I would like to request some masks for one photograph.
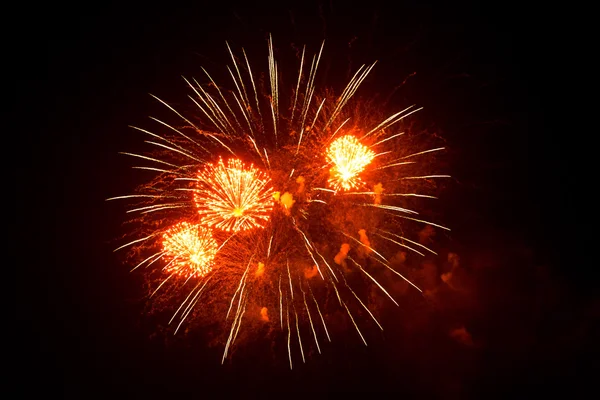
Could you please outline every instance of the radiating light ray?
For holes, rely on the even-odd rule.
[[[289,265],[289,259],[288,261],[286,257],[286,262],[288,275],[289,279],[290,292],[292,300],[293,300],[294,297],[293,292],[292,278],[291,277]]]
[[[299,327],[298,319],[298,315],[294,306],[295,319],[296,323],[296,327],[299,345],[303,362],[304,364],[305,362],[305,358],[302,343]]]
[[[287,345],[290,367],[290,371],[293,367],[292,363],[291,350],[291,332],[289,320],[289,307],[286,301],[286,308],[288,335]]]
[[[141,211],[154,209],[159,208],[169,207],[176,208],[185,206],[189,206],[189,203],[185,202],[180,202],[178,203],[167,203],[151,205],[137,208],[125,211],[127,212],[125,213],[129,213]]]
[[[400,306],[399,305],[396,301],[375,278],[365,271],[363,267],[353,259],[351,258],[353,257],[348,256],[347,258],[349,259],[364,273],[392,300],[396,306]]]
[[[314,118],[310,128],[309,131],[312,131],[316,122],[320,112],[322,108],[324,103],[325,103],[326,98],[324,98],[320,104],[317,110]]]
[[[245,100],[245,103],[249,109],[249,103],[250,103],[246,90],[237,62],[229,45],[227,41],[226,43],[227,47],[235,68],[240,85],[243,91],[243,95]],[[241,91],[240,93],[240,97],[242,95]],[[235,79],[234,77],[234,81],[235,83]]]
[[[199,300],[202,293],[208,282],[212,277],[211,275],[205,282],[201,288],[199,289],[183,311],[182,316],[173,334],[176,335],[180,328]],[[169,323],[169,325],[175,316],[176,316],[177,312],[176,312]],[[185,301],[180,307],[184,305]],[[194,293],[192,291],[190,294]]]
[[[374,169],[376,170],[380,170],[403,165],[413,164],[416,162],[397,162],[399,163],[394,163],[385,165],[377,168]]]
[[[407,114],[401,115],[415,106],[416,105],[412,105],[401,111],[394,114],[383,121],[378,125],[370,131],[365,134],[361,139],[361,140],[371,135],[372,134],[382,130],[398,122],[409,115],[422,109],[422,107],[418,109],[412,111]]]
[[[248,73],[251,81],[254,93],[254,96],[256,104],[256,108],[260,118],[261,123],[264,127],[264,123],[261,111],[260,112],[260,107],[258,98],[258,94],[256,89],[255,82],[253,76],[251,67],[246,54],[243,48],[242,49],[242,50],[246,63],[248,69]]]
[[[314,57],[312,62],[304,98],[304,102],[301,114],[301,120],[302,120],[299,131],[300,133],[296,155],[297,155],[299,150],[302,139],[303,133],[305,129],[305,120],[313,97],[314,91],[314,78],[315,78],[325,41],[323,41],[317,58]]]
[[[366,207],[371,207],[383,209],[400,212],[409,214],[413,214],[418,215],[418,212],[408,209],[397,206],[388,205],[380,204],[374,204],[366,203],[358,204],[358,203],[355,205]]]
[[[148,268],[153,264],[159,260],[161,260],[163,255],[164,255],[164,252],[161,252],[161,255],[153,260],[149,263],[147,264],[145,268],[147,269]]]
[[[263,157],[263,155],[258,148],[258,147],[254,139],[250,136],[248,136],[248,138],[251,142],[253,144],[254,148],[261,159],[261,160],[266,167],[267,165]]]
[[[427,221],[409,217],[401,215],[395,214],[391,214],[390,212],[391,215],[406,219],[412,220],[418,222],[419,222],[433,226],[449,231],[451,231],[451,229],[447,227]]]
[[[232,340],[232,343],[234,343],[236,339],[241,326],[243,317],[246,311],[247,304],[248,300],[246,299],[245,298],[244,304],[241,315],[240,316],[239,321]]]
[[[324,329],[329,342],[331,342],[331,339],[329,335],[325,320],[319,306],[317,301],[308,282],[307,281],[307,285],[311,294],[311,296],[314,302],[321,320]]]
[[[165,279],[159,285],[153,292],[149,297],[152,298],[164,284],[174,276],[174,274],[171,274]]]
[[[229,315],[234,301],[240,291],[240,290],[247,275],[247,273],[250,267],[253,257],[251,257],[249,262],[244,273],[241,278],[238,286],[230,302],[230,305],[227,313],[226,318],[227,319]]]
[[[234,335],[238,330],[235,328],[239,328],[238,324],[241,324],[241,319],[245,310],[245,309],[240,313],[241,309],[242,310],[240,306],[242,301],[242,295],[240,295],[238,306],[232,325],[228,339],[226,343],[224,352],[222,360],[222,365],[228,354],[228,351],[233,342]]]
[[[402,157],[401,159],[404,159],[419,155],[420,155],[432,152],[440,151],[445,149],[445,147],[438,147],[440,148],[436,148],[423,151],[416,153],[411,154],[407,156]]]
[[[162,164],[170,166],[175,168],[179,168],[179,166],[174,164],[169,163],[164,161],[149,157],[132,153],[123,152],[119,152],[119,154],[126,155],[143,159]]]
[[[313,188],[312,189],[312,190],[323,191],[332,193],[336,193],[336,191],[332,189],[323,188],[317,187]]]
[[[217,103],[202,87],[194,78],[194,83],[196,83],[196,87],[203,93],[203,96],[198,93],[198,91],[194,90],[198,96],[201,101],[210,109],[216,119],[217,113],[220,114],[224,122],[231,127],[232,131],[236,131],[233,127],[232,121],[230,121],[220,107],[218,107]],[[233,118],[236,124],[240,130],[242,129],[241,124],[238,119],[236,115],[231,108],[231,107],[225,98],[222,92],[209,73],[202,67],[201,68],[205,74],[211,82],[212,86],[216,89],[219,96],[227,108],[230,114]],[[219,126],[207,115],[214,125],[219,128]],[[206,116],[207,112],[203,110],[203,111]]]
[[[319,267],[318,263],[314,257],[314,256],[311,251],[311,248],[315,249],[314,248],[304,233],[297,225],[294,219],[294,225],[297,231],[301,234],[305,241],[306,248],[317,269],[318,272],[322,279],[324,279],[323,275]]]
[[[199,159],[195,157],[191,154],[183,147],[178,145],[167,139],[163,137],[158,135],[154,135],[146,131],[142,130],[140,131],[148,133],[152,136],[164,141],[177,148],[179,153],[184,155],[198,162],[204,162],[204,160]],[[182,137],[187,138],[187,135],[186,135],[178,129],[154,117],[148,117],[158,123],[166,127],[175,132]],[[201,149],[210,154],[210,152],[203,146],[198,145]]]
[[[179,312],[187,302],[189,298],[193,295],[196,290],[202,283],[202,281],[199,281],[194,288],[190,291],[188,295],[180,305],[175,312],[171,318],[168,323],[170,325],[175,318]],[[210,278],[211,277],[207,278],[210,279]]]
[[[269,44],[269,72],[271,92],[271,104],[273,123],[273,131],[275,139],[276,146],[277,148],[278,134],[278,130],[277,128],[279,116],[278,93],[278,87],[277,64],[274,57],[273,48],[273,43],[271,35],[269,35],[268,46]]]
[[[159,258],[165,253],[164,251],[160,251],[152,255],[145,259],[134,267],[134,268],[129,271],[132,272],[150,260],[156,257]]]
[[[382,261],[375,257],[369,257],[383,265],[392,272],[400,277],[405,281],[422,293],[422,290],[418,287],[411,281],[395,270],[390,266],[386,263]]]
[[[354,291],[348,284],[344,277],[344,281],[346,286],[363,307],[368,313],[374,321],[382,331],[384,330],[382,326],[369,309]]]
[[[281,280],[281,273],[279,276],[279,285],[278,283],[279,289],[279,301],[280,315],[281,329],[283,329],[283,325],[282,310],[282,299]]]
[[[269,168],[270,171],[271,167],[268,155],[266,148],[264,148],[264,153],[268,168]]]
[[[197,89],[189,83],[186,78],[183,78],[194,91],[196,93],[198,100],[204,105],[202,105],[192,97],[188,96],[198,108],[221,134],[227,136],[228,129],[235,130],[229,119],[227,117],[210,94],[206,92],[198,82],[194,80],[197,86]],[[237,124],[241,130],[241,125],[232,111],[232,114]],[[227,107],[231,110],[230,106]]]
[[[293,123],[295,113],[298,96],[300,84],[302,76],[302,72],[304,61],[305,52],[306,46],[303,46],[302,54],[301,57],[297,83],[295,92],[294,99],[291,116],[291,120]]]
[[[271,235],[271,237],[269,243],[267,254],[267,258],[269,258],[270,257],[271,247],[274,235]]]
[[[305,307],[309,320],[309,321],[313,335],[319,354],[321,354],[321,352],[319,344],[314,326],[309,308],[306,299],[306,295],[304,291],[301,286],[301,288],[303,296],[303,300]]]
[[[379,193],[371,191],[367,191],[369,192],[344,192],[339,194],[344,195],[380,195],[383,197],[392,197],[396,196],[405,197],[415,197],[426,198],[437,199],[437,197],[428,195],[425,195],[413,193]]]
[[[400,246],[410,250],[424,257],[426,255],[419,251],[409,246],[399,242],[392,239],[376,233],[376,235],[383,238]]]
[[[380,230],[380,231],[390,235],[401,239],[420,247],[426,250],[435,255],[439,255],[437,253],[425,246],[417,242],[411,240],[402,236],[395,234],[391,232]]]
[[[368,245],[355,238],[354,237],[343,232],[341,232],[343,235],[353,240],[360,245],[366,248],[370,251],[377,255],[386,262],[388,262],[386,258],[378,252],[375,249]]]
[[[134,240],[119,247],[112,251],[115,252],[122,249],[132,245],[138,243],[145,241],[157,235],[157,233],[146,236],[146,237]]]
[[[207,279],[202,286],[196,293],[193,298],[188,304],[183,311],[180,324],[179,324],[177,329],[178,331],[179,327],[191,312],[195,306],[195,305],[200,297],[202,292],[208,283],[212,278],[215,275],[210,275]]]
[[[105,201],[109,201],[121,199],[140,198],[177,198],[176,196],[158,195],[157,195],[136,194],[132,195],[128,195],[113,197],[105,199]]]
[[[176,174],[180,175],[182,174],[178,172],[173,170],[166,170],[157,168],[149,167],[137,166],[135,166],[130,168],[136,169],[147,170],[157,172],[172,174]]]
[[[449,175],[425,175],[427,176],[422,176],[404,177],[401,178],[398,180],[422,179],[426,179],[441,178],[451,178],[451,176]]]
[[[369,147],[371,148],[386,142],[400,136],[404,135],[405,132],[400,132],[402,133],[399,133],[389,137],[377,142]]]
[[[347,102],[354,94],[362,82],[367,76],[375,65],[377,63],[375,62],[365,69],[365,65],[360,67],[342,93],[330,118],[325,125],[323,129],[325,131],[333,122],[337,117]]]
[[[191,126],[197,129],[194,124],[184,117],[177,111],[165,102],[156,96],[152,94],[149,95],[151,96],[157,100],[171,110]],[[201,148],[204,149],[204,146],[201,145],[192,139],[187,136],[182,134],[184,138],[185,138],[192,143]]]
[[[341,129],[350,119],[351,118],[348,118],[342,122],[334,132],[330,138],[329,139],[327,143],[331,142],[331,141]]]
[[[237,235],[237,232],[235,232],[227,238],[219,247],[217,251],[219,251],[225,246],[227,242],[235,236]]]
[[[244,102],[243,98],[239,97],[234,91],[232,95],[238,105],[251,133],[252,132],[253,132],[251,123],[250,118],[247,113],[246,107],[243,102]],[[232,75],[231,71],[230,72]]]
[[[350,311],[345,303],[345,302],[342,301],[342,303],[346,310],[354,326],[361,338],[366,347],[367,345],[367,343],[364,337],[354,319]]]

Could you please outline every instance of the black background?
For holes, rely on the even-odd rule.
[[[19,42],[15,59],[19,60],[16,100],[20,110],[14,117],[17,145],[8,149],[11,171],[16,171],[16,225],[19,238],[4,251],[16,253],[16,320],[10,328],[17,336],[14,367],[20,393],[35,392],[67,398],[165,398],[236,394],[246,397],[296,396],[308,391],[319,397],[331,392],[393,392],[403,396],[474,398],[584,390],[594,370],[593,324],[600,312],[588,243],[592,224],[585,199],[592,197],[587,151],[593,143],[586,129],[576,128],[578,102],[585,101],[571,93],[580,72],[571,39],[565,35],[566,14],[537,5],[411,2],[389,4],[370,1],[351,6],[343,2],[305,2],[300,4],[202,3],[106,3],[45,7],[24,20]],[[129,192],[141,179],[130,168],[130,160],[116,153],[135,149],[142,139],[126,126],[146,124],[147,116],[165,112],[147,93],[176,102],[185,102],[188,93],[180,76],[201,76],[200,65],[221,74],[228,61],[225,40],[238,50],[243,46],[253,60],[265,61],[268,32],[283,55],[290,53],[290,43],[316,50],[323,38],[326,44],[320,79],[338,89],[360,64],[380,60],[364,89],[366,93],[389,98],[392,105],[418,104],[426,107],[419,117],[433,120],[452,152],[451,172],[457,182],[440,203],[454,232],[447,250],[459,253],[472,295],[439,300],[450,304],[414,328],[414,345],[397,339],[415,316],[408,312],[391,327],[387,338],[365,349],[358,341],[331,345],[328,352],[289,372],[285,360],[262,360],[260,351],[248,351],[221,367],[218,349],[206,349],[198,336],[168,345],[144,317],[140,277],[129,273],[112,252],[123,216],[123,207],[105,202],[105,198]],[[448,338],[447,319],[467,328],[475,344],[459,343]],[[297,64],[282,62],[282,70],[293,76]]]

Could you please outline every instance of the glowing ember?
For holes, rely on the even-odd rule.
[[[331,177],[328,182],[336,191],[345,190],[356,188],[361,181],[358,176],[371,161],[375,157],[375,153],[365,146],[360,143],[356,137],[350,135],[346,135],[339,138],[332,142],[327,151],[327,161],[334,164],[330,171]]]
[[[168,230],[163,236],[163,250],[165,254],[163,258],[167,263],[165,268],[168,272],[175,273],[188,277],[191,276],[202,277],[209,273],[212,269],[213,261],[218,248],[217,242],[213,239],[211,230],[198,225],[194,225],[186,222],[181,222]]]
[[[267,175],[252,165],[247,167],[239,159],[230,159],[226,166],[221,158],[217,165],[209,164],[197,175],[197,189],[194,199],[203,224],[227,231],[241,231],[259,227],[269,219],[269,214],[273,206],[273,189],[269,186],[270,180]]]

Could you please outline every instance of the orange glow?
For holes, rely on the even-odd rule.
[[[328,182],[336,191],[353,189],[357,187],[361,181],[358,176],[373,159],[375,157],[375,153],[365,146],[360,143],[356,137],[350,135],[346,135],[339,138],[332,142],[327,151],[327,161],[334,164],[330,170],[331,176]]]
[[[316,266],[317,265],[313,266],[304,270],[304,276],[306,279],[310,279],[314,277],[318,274],[318,270]]]
[[[268,314],[268,310],[267,307],[262,307],[260,311],[261,319],[262,320],[266,322],[270,321],[269,320]]]
[[[221,158],[216,165],[209,164],[197,174],[197,189],[194,199],[203,224],[227,231],[242,231],[263,226],[264,222],[268,221],[273,205],[273,192],[270,186],[270,178],[264,173],[252,165],[246,167],[240,159],[230,159],[226,166]]]
[[[258,276],[262,276],[264,273],[264,263],[260,262],[259,262],[257,266],[257,270],[256,270],[255,274],[258,278]]]
[[[212,231],[199,225],[194,225],[186,222],[182,222],[170,228],[167,232],[163,234],[163,250],[166,254],[162,257],[167,263],[165,268],[168,272],[175,273],[188,277],[192,276],[201,277],[206,275],[212,270],[213,262],[218,247],[217,243],[212,236]]]

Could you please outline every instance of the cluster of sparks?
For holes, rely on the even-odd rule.
[[[164,256],[162,257],[166,264],[164,268],[168,273],[175,273],[183,276],[187,278],[192,277],[202,277],[206,275],[211,271],[218,244],[212,236],[212,231],[200,225],[193,225],[184,221],[168,229],[163,235],[163,241],[162,241]]]
[[[222,159],[219,160],[217,165],[209,164],[197,175],[197,186],[194,196],[194,200],[201,219],[202,224],[224,230],[236,232],[261,227],[268,219],[273,206],[272,198],[273,190],[269,185],[270,181],[268,176],[253,166],[245,167],[242,161],[237,159],[230,159],[226,167]]]
[[[333,164],[331,171],[331,177],[328,182],[334,190],[348,190],[357,188],[361,183],[359,175],[371,162],[375,156],[375,152],[360,143],[356,137],[350,135],[346,135],[333,141],[327,150],[327,160]]]
[[[383,329],[367,300],[352,288],[347,277],[348,271],[355,271],[398,306],[397,301],[378,279],[372,267],[385,268],[420,291],[419,287],[395,269],[380,249],[384,243],[424,256],[433,250],[394,231],[376,226],[349,232],[335,223],[335,210],[329,204],[335,200],[344,216],[372,212],[390,214],[393,220],[409,220],[447,230],[444,226],[418,218],[418,212],[399,204],[397,200],[412,197],[435,198],[425,194],[384,191],[383,186],[407,179],[435,179],[446,175],[408,176],[396,173],[388,183],[385,173],[415,162],[414,157],[444,149],[436,148],[405,154],[375,150],[402,136],[404,132],[393,131],[391,127],[418,110],[411,106],[369,127],[370,121],[357,121],[352,129],[344,109],[374,65],[362,66],[354,75],[340,96],[324,96],[319,99],[315,91],[315,78],[323,48],[307,63],[303,48],[295,91],[289,103],[289,116],[280,113],[286,107],[279,94],[279,67],[274,57],[273,44],[269,39],[268,74],[270,91],[261,97],[245,50],[242,63],[227,46],[234,65],[229,70],[236,90],[223,91],[206,71],[207,86],[185,80],[195,95],[191,98],[205,121],[195,124],[165,102],[155,97],[184,121],[185,127],[173,126],[154,118],[170,135],[134,128],[153,138],[148,143],[160,149],[160,156],[124,153],[155,165],[135,167],[159,174],[137,193],[108,199],[135,199],[142,203],[127,211],[138,214],[143,234],[116,249],[137,248],[136,254],[155,251],[132,269],[160,264],[161,281],[153,295],[168,282],[179,290],[182,299],[169,324],[178,319],[176,334],[184,321],[206,309],[197,305],[208,290],[214,298],[231,294],[224,317],[229,328],[224,343],[223,361],[228,357],[244,321],[276,324],[284,332],[290,368],[292,368],[292,337],[296,337],[302,360],[309,345],[302,337],[301,322],[308,322],[311,340],[321,354],[322,337],[332,341],[326,321],[327,311],[318,296],[333,294],[366,346],[366,339],[350,306],[352,301]],[[327,232],[311,229],[313,223],[323,223],[316,215],[332,215]],[[375,175],[375,179],[365,180],[364,172]],[[340,251],[332,254],[330,244]]]

